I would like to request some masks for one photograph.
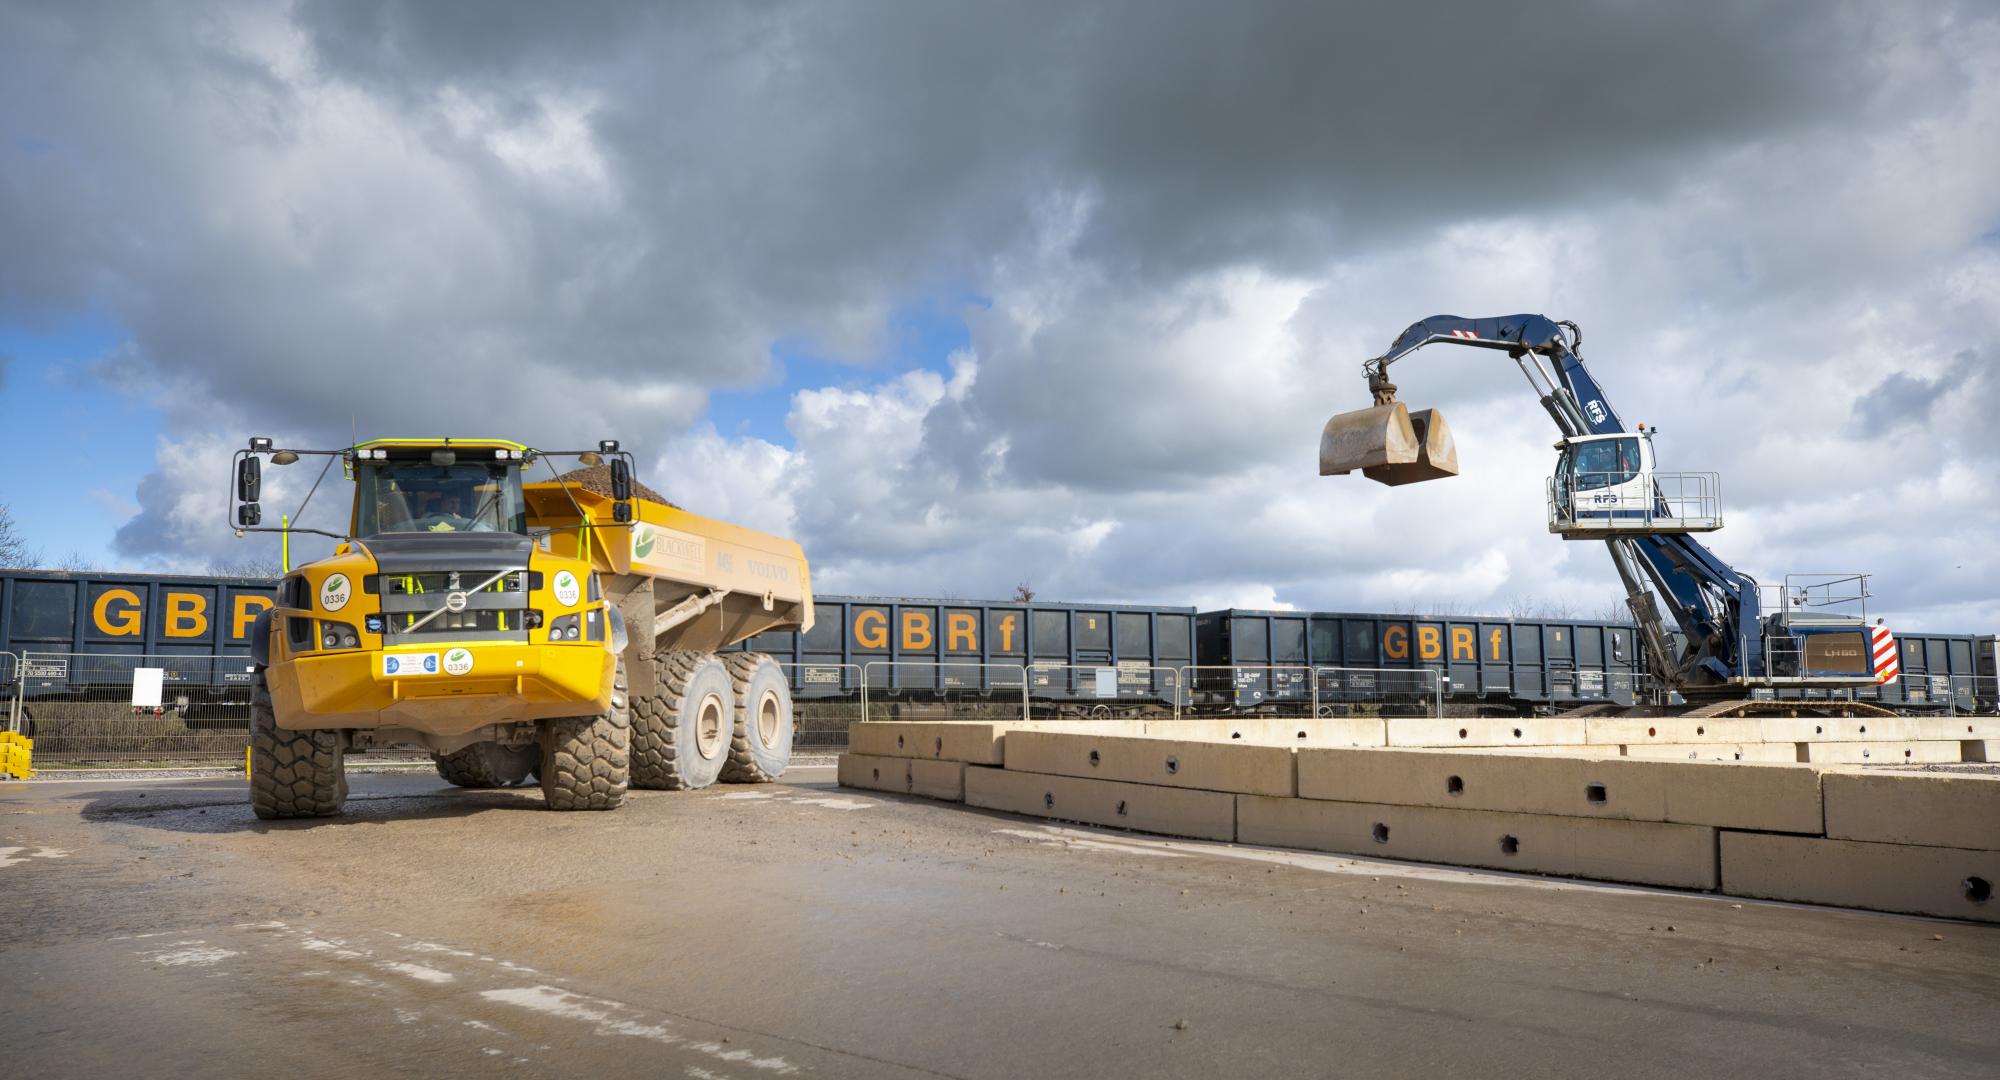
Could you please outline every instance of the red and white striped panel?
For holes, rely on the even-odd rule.
[[[1468,339],[1477,339],[1477,334],[1469,330],[1454,330],[1450,332],[1450,336],[1457,338]]]
[[[1900,676],[1900,665],[1898,649],[1892,633],[1886,627],[1876,626],[1870,628],[1873,665],[1877,684],[1887,684]]]

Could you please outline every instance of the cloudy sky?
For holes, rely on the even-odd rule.
[[[1904,627],[1995,632],[2000,612],[2000,12],[1987,3],[925,3],[184,2],[0,2],[0,498],[34,545],[111,567],[193,571],[258,553],[223,529],[226,455],[252,433],[319,447],[380,434],[498,434],[548,446],[616,436],[639,455],[643,478],[697,511],[798,537],[824,591],[992,597],[1028,580],[1046,599],[1491,612],[1557,604],[1600,615],[1617,593],[1603,548],[1547,535],[1541,498],[1555,432],[1511,363],[1493,352],[1434,348],[1397,368],[1405,401],[1444,407],[1459,438],[1462,477],[1401,490],[1315,474],[1317,435],[1326,416],[1367,403],[1358,364],[1423,316],[1542,312],[1584,325],[1587,355],[1625,418],[1658,426],[1662,468],[1721,470],[1729,524],[1712,542],[1727,560],[1770,581],[1791,570],[1870,570],[1880,612]],[[270,472],[272,515],[312,483],[305,465]]]

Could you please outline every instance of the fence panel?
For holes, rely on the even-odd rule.
[[[831,663],[780,663],[793,690],[794,723],[794,753],[836,753],[846,749],[849,724],[863,717],[865,685],[862,665]]]
[[[1312,669],[1303,665],[1240,664],[1236,665],[1190,665],[1182,668],[1182,684],[1186,689],[1186,700],[1179,713],[1184,718],[1222,718],[1254,715],[1305,719],[1314,715]]]
[[[862,720],[1020,720],[1028,717],[1028,681],[1026,669],[1019,664],[994,664],[965,661],[871,661],[862,665]]]
[[[1119,663],[1074,665],[1058,662],[1035,662],[1029,668],[1028,701],[1031,719],[1101,719],[1146,717],[1177,718],[1186,699],[1183,669],[1124,661]]]
[[[19,690],[21,724],[34,739],[37,764],[241,762],[248,739],[248,724],[253,672],[247,657],[212,655],[29,653],[21,656]]]
[[[1439,671],[1427,668],[1399,669],[1321,667],[1313,669],[1312,715],[1322,717],[1357,716],[1410,717],[1443,717],[1443,686]]]

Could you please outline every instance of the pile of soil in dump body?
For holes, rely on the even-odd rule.
[[[610,464],[601,464],[572,470],[559,476],[559,480],[608,497],[612,495]],[[631,484],[634,497],[678,508],[677,504],[633,477]]]

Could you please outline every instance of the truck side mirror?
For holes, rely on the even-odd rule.
[[[613,504],[613,519],[615,523],[622,524],[630,523],[633,519],[633,509],[630,501],[620,501]]]
[[[237,513],[237,524],[242,527],[250,527],[257,526],[261,520],[261,509],[258,503],[243,503],[238,506]]]
[[[619,502],[624,502],[632,499],[632,487],[630,466],[624,458],[614,457],[611,462],[611,491],[613,499]]]
[[[237,497],[240,502],[254,504],[260,502],[261,476],[261,459],[252,453],[239,459],[237,474]]]

